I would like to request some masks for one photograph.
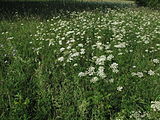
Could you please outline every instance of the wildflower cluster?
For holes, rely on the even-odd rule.
[[[56,15],[51,19],[40,21],[38,20],[29,26],[29,21],[25,24],[19,25],[19,23],[8,23],[11,29],[7,32],[5,27],[0,27],[0,67],[4,71],[0,71],[0,75],[2,75],[0,83],[6,85],[2,88],[5,88],[2,102],[8,101],[3,106],[3,108],[7,107],[5,115],[12,115],[18,113],[17,117],[24,111],[29,113],[24,115],[25,119],[80,119],[94,119],[98,120],[105,119],[114,119],[118,118],[129,119],[148,119],[151,111],[158,112],[160,111],[160,102],[154,100],[159,97],[160,89],[159,87],[160,81],[160,16],[159,12],[150,11],[149,13],[142,9],[138,9],[115,10],[109,10],[105,12],[99,11],[66,12],[66,15]],[[17,31],[27,29],[28,33],[22,34],[24,32],[17,33]],[[30,109],[35,114],[31,117],[26,116],[31,114]],[[17,97],[18,93],[22,94]],[[37,118],[36,114],[40,114]],[[31,29],[32,27],[34,27],[32,32]],[[8,87],[13,87],[14,89]]]

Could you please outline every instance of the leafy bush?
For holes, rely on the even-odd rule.
[[[143,6],[156,7],[158,7],[160,3],[160,1],[158,0],[135,0],[138,5]]]

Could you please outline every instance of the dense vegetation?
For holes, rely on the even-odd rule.
[[[147,6],[155,8],[156,7],[160,7],[160,0],[136,0],[136,3],[139,5],[143,6]]]
[[[44,3],[35,3],[11,3],[8,7],[3,3],[0,8],[0,85],[0,119],[3,120],[156,120],[160,119],[160,39],[160,12],[157,10],[152,10],[148,8],[135,8],[135,6],[127,3],[90,3],[82,2],[64,5],[60,3],[57,5]]]

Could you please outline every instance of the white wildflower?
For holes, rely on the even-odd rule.
[[[150,51],[147,49],[144,51],[148,53]]]
[[[118,55],[122,55],[124,54],[120,52],[119,54],[118,52]]]
[[[94,83],[98,81],[98,77],[94,77],[89,81],[92,83]]]
[[[78,44],[79,47],[83,47],[83,44]]]
[[[79,77],[83,77],[87,75],[85,74],[87,73],[81,72],[78,74]]]
[[[97,64],[95,65],[104,65],[105,59],[106,61],[106,57],[107,56],[103,55],[98,58],[97,59],[95,63]]]
[[[77,50],[73,48],[73,49],[70,50],[74,53],[78,51]]]
[[[160,44],[156,44],[157,48],[158,46],[159,48]]]
[[[112,63],[110,66],[110,67],[114,73],[118,73],[119,72],[118,68],[118,64],[116,63]]]
[[[120,87],[117,87],[117,91],[122,91],[123,87],[122,86],[118,86]]]
[[[108,61],[111,61],[114,57],[111,53],[107,58]]]
[[[80,54],[85,54],[85,49],[80,49]]]
[[[101,39],[102,37],[101,36],[97,36],[97,39]]]
[[[129,50],[129,52],[133,52],[133,50]]]
[[[151,70],[149,70],[148,73],[150,76],[155,75],[155,72]]]
[[[118,68],[118,64],[116,63],[112,63],[110,66],[111,69],[117,69]]]
[[[97,56],[93,56],[92,59],[92,60],[96,61],[95,60],[99,58]]]
[[[160,101],[151,101],[151,107],[153,110],[154,111],[160,111]]]
[[[95,71],[95,67],[91,67],[93,66],[89,67],[87,74],[90,75],[90,76],[94,74],[95,73],[94,69]]]
[[[61,62],[64,61],[64,57],[59,57],[58,60],[59,61]]]
[[[144,43],[147,44],[150,42],[147,40],[145,40]]]
[[[132,74],[131,72],[132,76],[137,76],[141,78],[144,76],[142,72],[138,72],[136,73],[132,72]]]
[[[153,59],[153,63],[154,63],[158,64],[159,62],[159,60],[157,59]]]
[[[141,72],[137,72],[137,76],[141,78],[143,77],[143,73]]]
[[[114,73],[118,73],[120,71],[117,69],[112,69],[112,70]]]
[[[102,43],[98,41],[96,44],[96,47],[100,50],[104,49],[103,48],[103,44]]]
[[[76,62],[73,66],[75,67],[79,65],[77,64]]]
[[[132,76],[136,76],[138,74],[134,72],[131,73]]]
[[[110,81],[108,82],[113,83],[114,81],[114,79],[112,78],[108,80]]]
[[[110,45],[105,45],[105,49],[108,50],[110,47]]]
[[[143,113],[140,111],[132,111],[130,117],[131,118],[137,120],[142,120],[144,118],[149,116],[147,112],[143,112]]]
[[[62,41],[59,41],[59,45],[62,45]]]
[[[126,43],[124,42],[120,43],[118,45],[114,45],[115,48],[125,48],[126,47]]]
[[[112,53],[114,51],[110,50],[106,50],[106,53]]]
[[[72,42],[72,43],[76,41],[73,39],[69,41]]]
[[[106,77],[106,74],[104,72],[105,68],[101,66],[98,68],[97,74],[98,76],[102,78],[102,79]]]
[[[60,52],[63,52],[65,49],[66,48],[60,48]]]
[[[69,31],[65,34],[68,35],[74,33],[74,31]]]
[[[134,68],[136,68],[136,66],[131,66]]]
[[[70,44],[67,48],[67,49],[71,49],[71,48]]]
[[[73,59],[70,55],[67,60],[67,62],[71,62]]]
[[[71,57],[74,57],[79,56],[79,52],[74,52],[76,53],[71,54]]]

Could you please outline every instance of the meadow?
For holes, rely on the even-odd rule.
[[[1,4],[0,11],[0,119],[3,120],[159,120],[160,118],[160,14],[159,10],[154,10],[142,7],[137,7],[128,3],[92,3],[83,3],[79,2],[75,5],[67,4],[62,7],[62,4],[57,5],[44,3],[26,3],[27,5],[21,3],[17,4],[13,3],[7,8],[6,3]]]

